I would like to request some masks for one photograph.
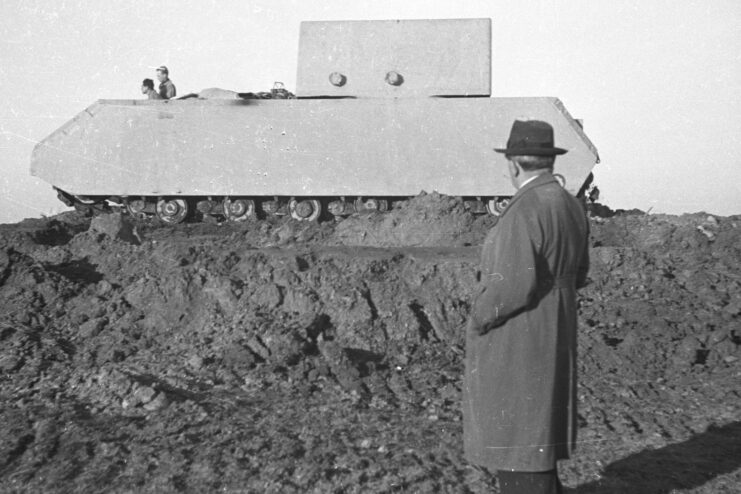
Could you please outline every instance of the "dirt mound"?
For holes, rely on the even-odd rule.
[[[457,200],[428,193],[386,213],[319,224],[280,220],[239,224],[139,225],[129,230],[125,219],[112,215],[92,220],[73,214],[0,227],[0,486],[11,492],[84,492],[105,487],[112,492],[232,491],[247,492],[487,492],[495,479],[466,466],[462,458],[460,401],[463,337],[481,241],[494,219],[472,217]],[[634,214],[593,219],[591,283],[580,295],[580,447],[576,457],[560,466],[564,480],[582,492],[733,492],[741,486],[739,377],[741,373],[741,217],[719,218],[701,214],[677,217]]]
[[[415,246],[459,246],[481,244],[487,228],[491,227],[495,220],[487,216],[477,217],[465,209],[462,200],[436,193],[422,194],[408,201],[400,202],[395,208],[384,214],[361,215],[350,217],[339,224],[335,229],[334,238],[342,245],[360,245],[380,247]]]

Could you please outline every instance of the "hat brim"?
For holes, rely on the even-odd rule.
[[[501,148],[494,148],[494,151],[505,154],[515,156],[521,155],[544,156],[552,156],[566,154],[568,150],[556,147],[551,148],[515,148],[511,149]]]

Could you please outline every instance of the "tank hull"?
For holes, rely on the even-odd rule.
[[[597,151],[557,98],[402,98],[398,99],[176,100],[165,101],[99,100],[34,147],[30,173],[73,195],[88,196],[292,196],[315,197],[366,196],[412,196],[424,191],[459,196],[510,196],[515,192],[508,178],[506,158],[492,149],[504,145],[513,121],[518,118],[546,120],[554,126],[556,144],[570,151],[556,160],[556,172],[565,178],[565,188],[576,195],[598,160]]]

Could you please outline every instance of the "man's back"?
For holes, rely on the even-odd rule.
[[[588,267],[587,246],[588,222],[580,202],[561,187],[552,174],[543,174],[520,189],[501,217],[498,223],[487,236],[482,253],[482,270],[487,268],[498,272],[507,269],[500,264],[511,262],[513,252],[532,248],[531,257],[535,263],[535,274],[539,284],[549,279],[575,275],[577,288],[584,285]]]
[[[549,276],[556,278],[572,275],[577,277],[577,287],[583,286],[588,266],[584,258],[587,248],[588,223],[584,210],[580,202],[564,189],[549,173],[536,179],[520,191],[521,198],[511,204],[512,210],[508,215],[520,217],[510,219],[514,221],[525,221],[532,236],[540,245],[539,251],[544,265],[537,266],[539,279]],[[547,268],[547,272],[539,271]]]

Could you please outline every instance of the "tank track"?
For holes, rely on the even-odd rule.
[[[234,196],[230,197],[154,196],[81,196],[73,195],[57,189],[58,196],[62,202],[71,207],[88,212],[105,211],[110,203],[117,204],[132,217],[139,219],[155,217],[164,223],[175,224],[187,221],[197,221],[209,216],[236,222],[259,219],[271,216],[288,216],[299,221],[316,221],[372,212],[382,213],[394,207],[395,203],[411,199],[411,197],[270,197],[263,196],[247,197]],[[463,199],[465,208],[475,214],[489,214],[497,216],[507,207],[510,197],[473,197]]]

